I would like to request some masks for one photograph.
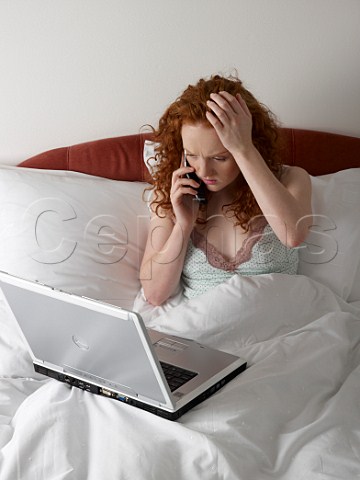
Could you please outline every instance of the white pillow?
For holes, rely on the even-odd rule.
[[[144,142],[143,155],[143,160],[151,176],[156,169],[157,165],[157,161],[155,157],[155,149],[160,144],[150,140],[145,140]]]
[[[131,308],[135,297],[140,287],[139,270],[149,227],[149,211],[142,195],[147,184],[139,182],[123,182],[72,172],[30,169],[15,167],[0,167],[0,269],[18,276],[50,285],[80,295],[102,300],[126,308]]]
[[[312,199],[314,218],[314,224],[304,244],[300,249],[300,258],[299,273],[310,277],[326,285],[345,300],[360,300],[357,296],[360,289],[358,283],[360,260],[360,168],[354,168],[327,175],[311,178],[313,191]]]

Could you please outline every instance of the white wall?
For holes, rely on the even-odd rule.
[[[51,148],[109,136],[137,133],[145,122],[154,124],[167,105],[189,84],[212,73],[231,73],[235,67],[247,87],[276,113],[285,126],[315,129],[360,136],[360,0],[43,0],[0,0],[0,162],[13,164],[29,156]]]

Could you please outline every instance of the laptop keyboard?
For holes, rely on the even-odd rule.
[[[171,392],[177,389],[196,376],[197,374],[196,372],[190,371],[177,366],[168,364],[164,362],[159,362],[162,368],[166,379],[170,388]]]

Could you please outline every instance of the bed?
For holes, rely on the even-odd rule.
[[[34,372],[30,356],[0,295],[0,480],[196,479],[287,480],[337,479],[356,480],[360,475],[360,138],[322,132],[285,128],[280,131],[284,141],[283,157],[286,164],[303,166],[312,176],[314,224],[300,251],[300,267],[298,276],[271,274],[254,277],[234,277],[204,295],[186,302],[176,295],[162,307],[149,307],[139,297],[139,268],[149,223],[148,197],[143,192],[151,178],[144,162],[144,140],[151,141],[151,135],[138,134],[94,141],[41,153],[17,166],[1,166],[0,171],[1,232],[0,241],[0,270],[127,308],[138,307],[149,327],[196,340],[204,344],[245,357],[248,369],[214,395],[173,423],[145,411],[65,385]]]

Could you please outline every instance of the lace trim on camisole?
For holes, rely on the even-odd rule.
[[[196,230],[193,230],[191,237],[194,247],[199,248],[205,255],[209,264],[216,268],[228,271],[235,271],[239,265],[250,260],[252,254],[252,250],[254,246],[261,238],[267,222],[264,217],[259,217],[252,222],[251,228],[249,234],[236,254],[234,260],[227,260],[212,244],[207,241],[206,237]]]

